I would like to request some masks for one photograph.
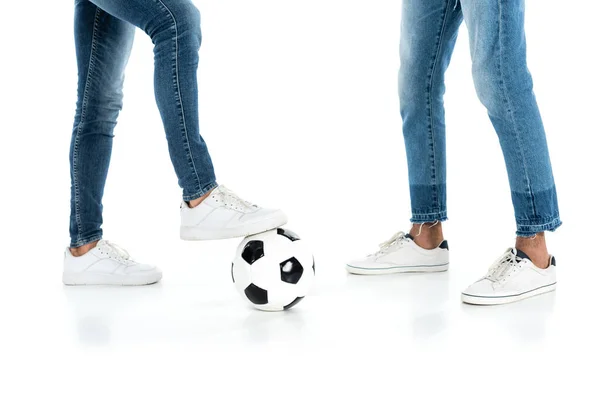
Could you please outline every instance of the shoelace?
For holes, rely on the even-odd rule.
[[[126,250],[114,243],[104,240],[101,245],[100,249],[119,261],[124,263],[128,265],[131,265],[135,263],[134,261],[130,259],[130,255]]]
[[[376,253],[370,254],[372,255],[381,254],[383,253],[387,250],[399,243],[405,240],[407,240],[407,235],[404,231],[399,231],[388,240],[380,244],[379,245],[379,249]]]
[[[498,282],[503,280],[507,277],[518,267],[519,259],[517,259],[517,255],[514,253],[512,249],[508,249],[502,256],[495,261],[489,269],[487,274],[485,278],[490,280],[494,282]]]
[[[224,205],[229,208],[234,210],[243,212],[247,212],[255,210],[257,206],[241,198],[231,190],[222,185],[221,185],[218,192]]]

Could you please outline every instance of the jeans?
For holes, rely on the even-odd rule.
[[[78,96],[70,152],[71,178],[71,208],[70,225],[71,247],[76,247],[98,240],[102,237],[102,199],[112,150],[113,134],[119,112],[122,108],[124,73],[129,58],[136,26],[149,35],[154,45],[154,81],[155,97],[165,130],[171,160],[186,201],[198,198],[217,186],[212,162],[205,143],[199,132],[197,72],[201,37],[199,12],[191,0],[75,0],[75,39],[78,70]]]
[[[401,67],[399,77],[399,90],[403,128],[408,164],[412,214],[411,222],[417,223],[447,220],[446,191],[445,119],[443,97],[445,91],[444,74],[449,64],[460,26],[464,18],[469,32],[472,72],[478,97],[486,108],[499,139],[508,173],[517,227],[517,236],[532,236],[545,230],[552,231],[561,225],[555,186],[544,129],[533,91],[533,82],[526,64],[526,43],[524,29],[524,0],[403,0],[401,39]]]

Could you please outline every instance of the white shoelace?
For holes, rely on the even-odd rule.
[[[517,256],[513,251],[513,249],[508,249],[502,256],[495,261],[489,269],[485,279],[488,279],[494,282],[498,282],[503,280],[507,278],[518,266],[520,260],[517,260]]]
[[[218,194],[225,207],[238,211],[246,213],[255,210],[259,207],[241,198],[231,190],[222,185],[219,186],[217,196]]]
[[[106,240],[103,240],[99,247],[100,250],[106,252],[111,257],[125,264],[131,265],[136,263],[130,259],[130,255],[126,250],[114,243],[110,242]]]
[[[404,231],[399,231],[388,240],[380,244],[379,245],[379,249],[376,253],[370,254],[370,256],[378,254],[382,254],[388,250],[389,249],[402,242],[406,240],[408,240],[407,235]]]

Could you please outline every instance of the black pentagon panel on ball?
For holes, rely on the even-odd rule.
[[[297,297],[296,299],[289,304],[285,306],[284,305],[284,310],[287,310],[291,308],[300,302],[304,297]]]
[[[291,284],[295,284],[299,281],[302,276],[303,272],[303,268],[299,261],[294,257],[280,263],[281,276],[281,280]]]
[[[257,240],[252,240],[247,243],[244,248],[242,253],[242,257],[247,263],[251,265],[259,259],[264,257],[264,242]]]
[[[268,303],[268,296],[267,291],[251,283],[244,291],[245,294],[250,301],[254,304],[263,305]]]
[[[278,228],[277,230],[277,234],[283,236],[287,238],[293,242],[294,241],[300,240],[300,238],[297,234],[290,230],[281,228]]]

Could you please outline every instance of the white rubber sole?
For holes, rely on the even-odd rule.
[[[346,269],[349,273],[357,275],[380,275],[400,273],[408,273],[412,272],[415,273],[443,272],[447,271],[449,267],[449,262],[444,264],[432,265],[404,266],[398,266],[374,268],[369,268],[357,267],[349,265],[346,265]]]
[[[556,290],[556,281],[555,283],[525,292],[517,295],[505,296],[475,296],[463,293],[461,296],[462,302],[473,305],[498,305],[512,303],[543,294],[551,292]]]
[[[130,286],[141,286],[153,284],[159,282],[162,278],[162,271],[150,274],[126,276],[110,274],[88,273],[63,273],[63,283],[68,286],[89,285]]]
[[[281,227],[287,223],[287,217],[284,215],[277,215],[277,216],[252,223],[233,228],[219,229],[205,229],[201,226],[182,226],[180,229],[180,239],[190,241],[207,240],[217,240],[244,237],[264,232]]]

